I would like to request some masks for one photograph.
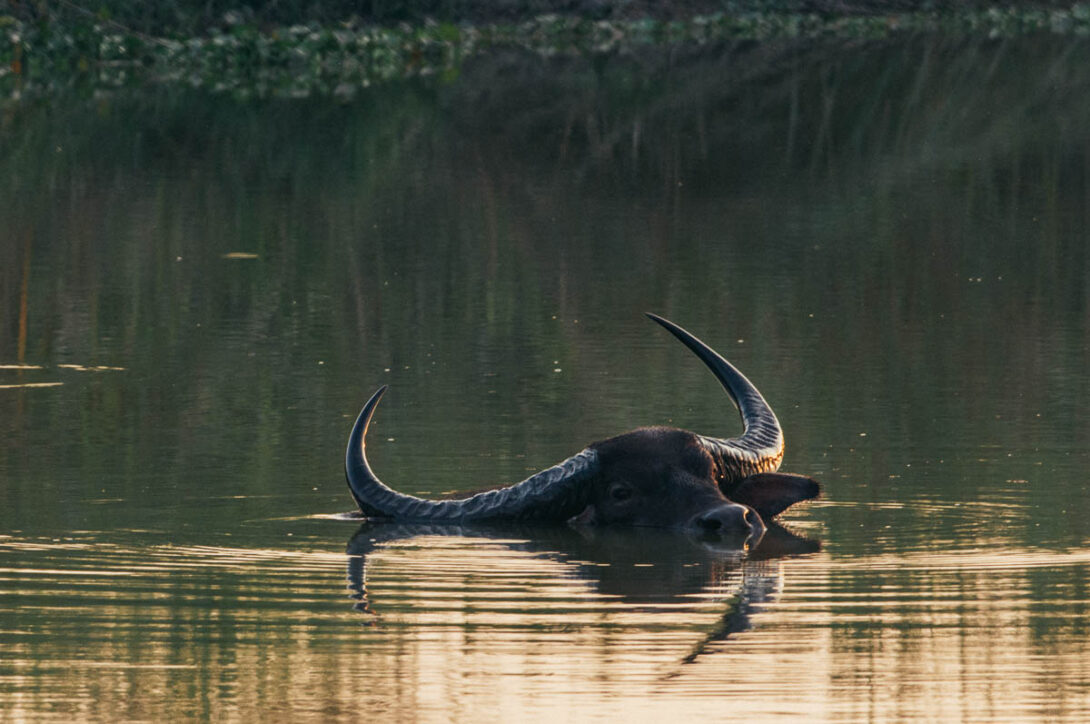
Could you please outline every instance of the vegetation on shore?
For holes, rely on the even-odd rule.
[[[54,91],[77,84],[98,89],[122,86],[134,82],[173,83],[248,96],[283,96],[332,95],[349,98],[371,84],[395,78],[432,75],[455,76],[463,60],[489,48],[515,46],[543,55],[570,53],[609,53],[646,47],[731,41],[822,38],[871,39],[899,33],[939,31],[989,37],[1007,37],[1036,33],[1090,36],[1090,3],[1061,8],[1049,7],[843,15],[755,10],[710,13],[672,19],[647,17],[594,20],[584,16],[548,14],[514,23],[497,22],[478,24],[427,21],[415,24],[378,25],[355,19],[334,23],[310,23],[268,28],[247,21],[246,13],[228,12],[220,22],[198,35],[140,33],[104,17],[28,18],[0,14],[0,98],[10,99]]]

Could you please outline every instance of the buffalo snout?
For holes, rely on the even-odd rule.
[[[764,532],[765,527],[760,517],[754,510],[747,506],[729,502],[723,505],[702,512],[693,517],[689,523],[689,528],[701,533],[717,535],[731,535],[742,533],[758,539]]]

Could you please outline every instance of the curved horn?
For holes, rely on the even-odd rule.
[[[349,437],[346,454],[346,476],[350,490],[364,515],[419,521],[481,521],[501,518],[507,520],[565,520],[577,514],[585,507],[588,495],[586,482],[597,474],[599,468],[597,453],[590,448],[517,484],[481,493],[465,499],[434,501],[399,493],[382,483],[371,469],[366,458],[365,435],[376,406],[386,389],[384,384],[367,402],[360,413]]]
[[[707,345],[679,326],[659,316],[648,313],[648,317],[668,330],[704,362],[724,387],[740,411],[745,431],[740,437],[727,439],[699,436],[705,447],[721,464],[723,482],[731,481],[736,482],[749,475],[777,470],[783,457],[784,439],[777,418],[759,391],[743,374]]]

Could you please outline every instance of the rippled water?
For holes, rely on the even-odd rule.
[[[833,46],[748,45],[586,61],[501,54],[472,62],[458,79],[384,87],[353,103],[254,103],[152,90],[8,110],[0,129],[0,720],[118,720],[300,718],[457,721],[748,719],[883,720],[1084,720],[1090,717],[1090,505],[1086,498],[1090,449],[1090,261],[1088,257],[1090,60],[1086,41],[987,41],[929,37]],[[698,361],[641,315],[647,310],[676,319],[739,365],[773,404],[788,437],[784,469],[818,477],[825,495],[782,516],[785,526],[749,552],[662,532],[368,525],[336,515],[352,507],[342,474],[344,438],[360,404],[381,384],[391,384],[368,441],[373,466],[393,487],[430,496],[523,478],[602,438],[645,424],[670,424],[716,435],[737,431],[736,412]]]
[[[229,717],[255,712],[353,716],[366,712],[398,718],[441,719],[574,718],[598,720],[623,715],[646,721],[686,713],[710,716],[897,718],[920,715],[964,719],[1080,718],[1086,715],[1086,551],[964,549],[945,552],[754,559],[650,532],[594,539],[549,530],[518,536],[380,526],[357,535],[347,553],[320,542],[327,526],[308,521],[290,525],[305,544],[280,546],[149,543],[140,532],[78,532],[59,539],[5,538],[0,544],[5,561],[3,692],[9,715],[158,719],[168,716]]]

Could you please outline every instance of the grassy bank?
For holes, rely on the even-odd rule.
[[[819,38],[870,39],[901,33],[938,31],[995,38],[1029,34],[1090,35],[1090,3],[1063,8],[999,9],[833,16],[816,13],[748,11],[715,13],[668,20],[653,18],[593,20],[573,15],[543,15],[517,23],[456,24],[442,21],[386,26],[351,20],[328,24],[311,23],[267,28],[245,22],[241,13],[230,13],[205,35],[147,35],[108,19],[26,20],[14,15],[0,16],[0,96],[13,100],[77,85],[98,89],[118,87],[133,83],[176,83],[246,96],[303,96],[318,94],[351,98],[362,88],[391,79],[418,76],[454,77],[463,61],[487,48],[516,46],[542,55],[622,52],[650,46],[696,45],[716,42]]]
[[[43,0],[0,0],[0,15],[10,15],[25,21],[87,22],[88,18],[113,21],[134,31],[152,35],[206,35],[226,20],[267,28],[316,23],[320,25],[334,24],[352,18],[370,25],[421,24],[428,22],[467,23],[476,25],[517,24],[542,15],[557,15],[594,20],[678,20],[721,13],[732,15],[760,14],[813,14],[829,17],[933,12],[948,13],[984,11],[994,7],[1017,7],[1023,9],[1062,9],[1071,6],[1071,0],[1034,0],[1021,2],[984,0],[274,0]]]

